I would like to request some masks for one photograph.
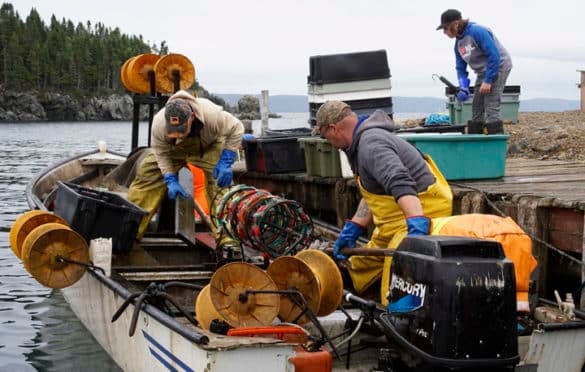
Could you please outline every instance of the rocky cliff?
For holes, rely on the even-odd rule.
[[[123,121],[132,120],[133,105],[131,96],[115,94],[104,97],[73,97],[67,94],[49,93],[37,94],[33,92],[22,92],[8,91],[0,88],[0,122],[18,122],[51,121]]]

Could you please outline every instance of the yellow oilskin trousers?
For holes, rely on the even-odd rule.
[[[134,203],[148,212],[141,222],[136,239],[141,239],[145,232],[152,217],[159,207],[163,200],[167,192],[167,188],[160,170],[158,166],[154,152],[149,149],[149,153],[144,158],[137,171],[136,176],[130,186],[128,194],[128,200]],[[222,142],[216,142],[204,149],[201,145],[199,137],[196,136],[192,137],[188,137],[174,147],[171,156],[173,162],[178,164],[177,168],[173,172],[178,174],[180,169],[190,163],[202,169],[205,174],[208,205],[211,205],[212,198],[220,191],[212,174],[214,168],[219,159],[224,146]]]
[[[358,177],[358,184],[363,198],[371,211],[373,216],[374,228],[371,239],[365,247],[369,248],[387,248],[396,249],[407,233],[406,219],[402,211],[392,196],[372,194],[365,190]],[[366,290],[377,280],[381,278],[381,304],[387,305],[387,294],[390,276],[391,257],[357,256],[350,257],[351,267],[349,271],[355,290],[360,293]],[[425,156],[428,167],[436,178],[436,182],[429,186],[427,190],[418,194],[423,210],[424,215],[430,217],[437,217],[450,216],[452,212],[452,195],[450,187],[430,156]]]

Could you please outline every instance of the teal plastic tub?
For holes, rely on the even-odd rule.
[[[433,159],[447,180],[458,180],[481,179],[499,178],[504,176],[509,134],[491,135],[476,134],[472,135],[456,134],[399,134],[415,146],[424,154],[429,154]]]

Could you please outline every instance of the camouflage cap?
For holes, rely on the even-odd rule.
[[[339,122],[347,116],[351,114],[352,111],[350,106],[344,102],[340,101],[328,101],[321,105],[316,115],[316,124],[313,130],[312,134],[315,135],[320,133],[321,128],[326,127],[327,125]]]
[[[175,137],[181,137],[188,131],[188,120],[193,112],[192,108],[187,100],[178,98],[168,102],[165,106],[165,113],[167,136],[172,138]]]

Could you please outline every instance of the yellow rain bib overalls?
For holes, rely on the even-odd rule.
[[[167,192],[167,188],[160,170],[157,163],[156,157],[153,151],[149,149],[147,154],[140,165],[135,178],[130,186],[128,194],[128,200],[134,203],[148,212],[141,222],[136,239],[141,239],[145,232],[152,217],[159,207]],[[178,174],[179,170],[189,162],[202,169],[205,174],[208,205],[212,207],[211,200],[219,190],[215,180],[212,176],[213,170],[221,155],[224,145],[222,142],[215,142],[206,148],[202,148],[199,136],[193,136],[184,139],[174,146],[171,156],[173,163],[180,164],[174,172]]]
[[[402,211],[392,196],[374,194],[369,192],[363,187],[358,177],[358,184],[363,198],[373,215],[374,228],[371,239],[365,247],[372,248],[388,248],[395,249],[407,234],[406,220]],[[381,278],[381,303],[387,305],[387,294],[390,276],[391,257],[354,256],[349,258],[352,267],[349,271],[354,287],[358,293],[365,291],[377,280]],[[435,183],[429,186],[427,190],[419,193],[418,197],[421,202],[424,215],[430,217],[440,217],[452,215],[452,195],[450,187],[430,156],[425,154],[425,159],[430,170],[436,178]]]

